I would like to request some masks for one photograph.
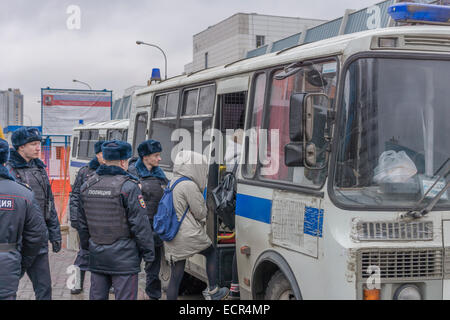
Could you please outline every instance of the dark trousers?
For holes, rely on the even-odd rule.
[[[36,300],[52,300],[52,292],[50,271],[48,253],[47,253],[37,255],[32,264],[26,271],[32,283],[35,294]]]
[[[2,298],[0,298],[0,300],[16,300],[16,295],[13,295],[8,297]]]
[[[138,274],[126,275],[112,275],[102,274],[91,272],[91,283],[89,300],[109,300],[109,292],[111,285],[114,289],[115,300],[137,300],[138,288]]]
[[[171,267],[171,276],[168,287],[167,292],[167,300],[177,300],[180,285],[183,278],[186,260],[181,260],[174,263]],[[208,279],[209,287],[212,291],[217,285],[217,274],[218,270],[217,261],[217,255],[216,250],[212,244],[211,246],[199,253],[200,254],[206,256],[206,270]]]
[[[145,267],[146,273],[146,286],[145,290],[147,295],[152,299],[161,299],[161,282],[159,278],[160,267],[161,263],[161,255],[162,247],[158,246],[155,246],[155,256],[154,260],[148,269],[148,262]]]

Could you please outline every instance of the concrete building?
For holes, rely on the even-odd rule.
[[[23,125],[23,116],[24,98],[19,89],[13,89],[9,88],[8,90],[0,91],[0,125],[4,128],[8,126],[18,126]]]
[[[229,63],[244,58],[248,50],[266,46],[270,43],[293,34],[298,33],[325,22],[325,20],[299,18],[264,15],[253,13],[249,14],[245,13],[238,13],[193,36],[193,61],[185,66],[185,73],[189,73],[211,67]]]

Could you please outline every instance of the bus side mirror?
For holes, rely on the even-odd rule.
[[[305,93],[295,93],[290,96],[289,117],[289,130],[290,140],[293,142],[303,142],[303,134],[304,112],[304,104],[305,98],[307,94]]]
[[[325,125],[327,112],[331,110],[330,105],[329,97],[325,94],[321,93],[311,93],[306,96],[304,102],[305,134],[305,142],[310,142],[317,133],[315,133],[314,127],[320,124]],[[324,128],[318,127],[316,131],[323,131]],[[315,118],[319,115],[318,119]],[[317,138],[322,138],[321,136]]]
[[[313,136],[314,120],[313,98],[315,96],[308,95],[305,99],[305,112],[304,116],[305,120],[305,138],[306,142],[307,142],[311,141]]]
[[[285,157],[285,165],[288,167],[296,167],[303,166],[304,158],[304,151],[303,142],[292,142],[290,143],[285,145],[284,149]]]
[[[295,93],[291,95],[290,104],[289,132],[291,143],[285,145],[285,166],[292,167],[304,166],[311,169],[322,169],[316,168],[319,154],[317,147],[321,148],[323,143],[320,142],[326,138],[324,131],[327,119],[327,114],[330,110],[328,95],[321,93]]]

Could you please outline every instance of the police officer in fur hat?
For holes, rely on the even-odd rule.
[[[43,217],[38,205],[33,196],[32,190],[20,183],[16,182],[4,165],[7,161],[9,157],[9,148],[8,143],[4,140],[0,138],[0,300],[15,300],[20,278],[24,273],[25,269],[30,266],[43,245],[48,241],[46,228]]]
[[[154,259],[154,247],[152,231],[147,215],[145,202],[138,184],[137,178],[127,173],[128,161],[132,153],[131,145],[123,141],[113,140],[103,143],[102,150],[105,164],[99,166],[95,173],[81,187],[81,203],[78,214],[78,230],[80,238],[81,248],[89,251],[89,269],[91,276],[90,300],[108,300],[110,287],[113,286],[116,300],[137,300],[138,285],[141,257],[149,265]]]
[[[7,163],[7,167],[14,178],[18,181],[26,184],[33,190],[34,196],[38,203],[41,211],[44,217],[48,232],[48,238],[52,245],[52,249],[55,253],[61,251],[61,236],[60,225],[54,203],[54,199],[49,180],[45,169],[45,165],[39,158],[41,147],[41,136],[38,129],[22,127],[14,132],[11,138],[14,149],[10,149],[10,158]],[[46,242],[42,247],[32,264],[26,271],[32,282],[35,295],[37,300],[51,300],[52,294],[51,280],[48,256],[48,243]]]
[[[136,176],[138,176],[142,187],[142,192],[147,208],[147,213],[151,226],[153,225],[153,218],[156,213],[158,206],[160,200],[168,183],[168,181],[163,171],[159,166],[161,159],[162,148],[160,142],[153,140],[148,140],[141,143],[138,147],[138,152],[139,158],[133,162],[130,161],[129,172]],[[155,253],[155,259],[151,265],[146,267],[146,293],[150,299],[157,300],[161,298],[161,283],[159,276],[161,260],[162,242],[156,233],[154,233]]]
[[[86,182],[89,177],[93,175],[99,166],[104,163],[101,146],[105,141],[98,141],[94,146],[95,155],[89,164],[79,169],[74,183],[72,187],[72,191],[70,195],[70,223],[73,228],[78,229],[78,220],[77,215],[80,204],[80,189],[83,183]],[[79,278],[79,286],[71,290],[71,294],[80,294],[83,290],[85,274],[88,268],[88,264],[89,256],[87,251],[80,248],[77,255],[74,265],[80,269]]]

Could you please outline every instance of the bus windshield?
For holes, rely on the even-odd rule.
[[[376,209],[410,209],[422,198],[425,206],[446,184],[448,177],[444,177],[450,167],[450,161],[446,161],[450,155],[450,94],[449,86],[450,61],[389,58],[361,58],[351,63],[346,71],[344,89],[339,122],[339,131],[333,187],[334,198],[345,207],[358,207]],[[449,208],[450,203],[450,195],[447,190],[433,209]],[[425,196],[427,190],[431,191]]]

